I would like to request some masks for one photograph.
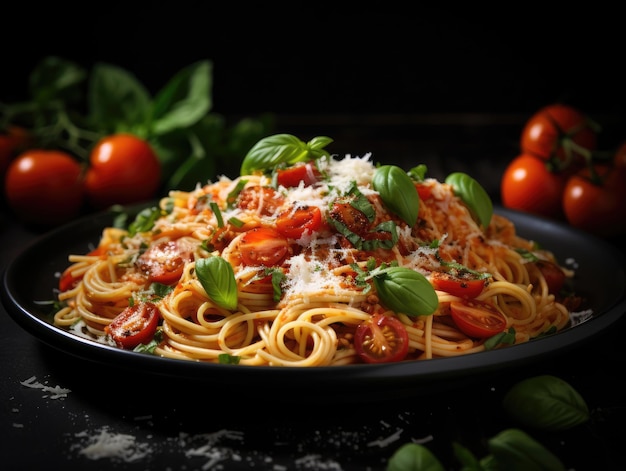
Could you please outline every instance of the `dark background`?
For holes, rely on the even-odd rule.
[[[411,5],[403,9],[383,2],[350,11],[316,3],[281,7],[237,5],[233,7],[202,1],[181,1],[140,6],[130,2],[112,1],[71,7],[56,3],[35,7],[13,3],[3,8],[1,36],[5,57],[0,75],[0,101],[11,102],[27,98],[27,75],[42,57],[55,54],[89,67],[100,60],[128,69],[155,94],[180,69],[198,60],[209,59],[213,64],[213,112],[232,117],[252,116],[267,112],[277,114],[277,132],[288,132],[307,140],[322,133],[336,140],[331,151],[361,155],[371,151],[377,158],[415,165],[416,160],[429,162],[435,177],[478,157],[500,168],[517,153],[521,127],[531,114],[549,103],[562,102],[576,106],[604,127],[599,146],[612,149],[626,137],[626,90],[623,69],[626,40],[620,11],[583,4],[563,10],[546,10],[546,6],[526,3],[481,9],[473,7],[436,8]]]

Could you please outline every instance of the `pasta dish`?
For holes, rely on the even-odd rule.
[[[407,171],[393,165],[375,165],[369,153],[362,157],[330,155],[324,148],[332,140],[320,137],[305,144],[293,136],[280,134],[260,141],[243,160],[241,175],[234,178],[222,176],[190,191],[172,190],[154,205],[141,211],[131,223],[103,228],[101,240],[88,254],[70,254],[68,267],[59,277],[58,305],[53,324],[122,348],[170,358],[216,363],[304,367],[422,360],[463,355],[522,343],[566,328],[577,299],[568,289],[573,272],[559,265],[552,253],[519,236],[512,222],[494,212],[483,188],[467,174],[454,173],[443,182],[427,177],[423,165]]]

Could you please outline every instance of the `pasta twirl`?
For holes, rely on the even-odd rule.
[[[205,362],[236,362],[240,364],[308,367],[380,361],[415,361],[470,354],[490,348],[501,348],[562,329],[569,324],[569,311],[559,293],[552,290],[541,263],[557,264],[553,255],[518,235],[512,222],[495,213],[486,229],[476,222],[469,207],[450,185],[430,178],[414,182],[417,216],[415,224],[410,224],[389,209],[390,205],[371,184],[377,169],[369,154],[363,157],[323,158],[289,167],[309,173],[293,182],[277,179],[277,172],[257,172],[232,179],[225,176],[189,191],[172,191],[155,206],[153,224],[146,228],[104,228],[98,248],[89,254],[71,254],[58,297],[64,306],[54,317],[55,325],[77,328],[86,334],[112,342],[108,325],[127,308],[149,300],[158,307],[159,325],[150,350],[158,356]],[[402,296],[382,285],[391,266],[421,274],[436,297],[436,308],[428,312],[403,312],[392,308],[406,302]],[[454,315],[458,310],[485,309],[485,304],[504,321],[496,337],[467,330]],[[198,261],[220,256],[232,269],[232,274],[205,280]],[[442,273],[450,285],[466,287],[477,281],[481,285],[475,295],[465,296],[434,281]],[[235,304],[227,308],[222,285],[226,276],[232,277]],[[394,324],[381,323],[377,341],[373,318],[399,321]],[[393,286],[419,298],[418,286]],[[362,331],[364,325],[374,326],[364,338]],[[559,267],[564,278],[573,274]]]

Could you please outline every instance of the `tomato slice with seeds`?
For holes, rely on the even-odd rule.
[[[258,227],[248,232],[241,238],[239,248],[242,260],[245,265],[252,266],[264,266],[268,267],[281,265],[290,254],[290,247],[286,238],[281,235],[278,231],[267,227]]]
[[[160,312],[158,306],[151,302],[142,302],[138,304],[130,306],[123,310],[104,330],[115,342],[120,347],[126,349],[132,349],[141,344],[147,344],[152,340],[159,324],[160,318]]]
[[[404,360],[408,354],[409,340],[407,331],[403,323],[394,317],[387,316],[382,314],[376,314],[370,319],[358,325],[354,337],[354,345],[357,353],[362,360],[367,363],[381,363],[396,362]]]
[[[443,291],[458,297],[467,298],[476,298],[482,291],[486,282],[484,278],[479,278],[471,274],[467,274],[467,276],[456,276],[452,274],[444,272],[432,272],[430,276],[431,283],[436,290]]]
[[[304,182],[304,186],[310,186],[321,180],[322,175],[313,162],[308,162],[302,165],[298,165],[284,169],[277,170],[277,183],[287,188],[299,186],[300,182]]]
[[[286,237],[295,239],[299,239],[306,232],[309,234],[320,229],[322,225],[322,214],[320,208],[316,206],[299,206],[284,211],[276,218],[276,227],[277,231]]]
[[[185,264],[189,262],[193,259],[192,253],[188,250],[184,249],[175,241],[167,241],[151,245],[138,259],[137,262],[139,269],[146,273],[150,281],[168,285],[176,284],[182,275]]]
[[[450,303],[451,316],[458,328],[469,337],[478,338],[487,338],[504,331],[507,326],[507,321],[504,315],[491,304],[486,302],[474,299],[463,299],[459,301],[454,301]]]

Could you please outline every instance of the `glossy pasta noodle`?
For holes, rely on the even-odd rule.
[[[563,329],[570,321],[568,308],[559,293],[554,291],[544,265],[559,266],[551,253],[537,248],[534,242],[519,237],[512,222],[494,213],[484,229],[463,199],[456,194],[453,185],[430,178],[414,182],[418,211],[415,224],[407,225],[391,201],[371,184],[377,169],[368,153],[365,157],[324,158],[288,166],[295,181],[276,179],[277,173],[260,172],[231,179],[226,176],[190,191],[171,191],[151,213],[154,217],[149,229],[104,228],[98,247],[87,255],[69,255],[70,266],[64,271],[58,299],[64,306],[55,314],[54,324],[116,346],[107,327],[123,310],[150,300],[159,310],[157,333],[150,340],[150,352],[158,356],[205,362],[307,367],[372,362],[421,360],[470,354],[490,348],[503,348]],[[479,312],[485,304],[504,321],[496,336],[464,328],[452,311]],[[395,283],[396,293],[376,281],[376,271],[395,266],[418,274],[429,286]],[[209,294],[228,276],[234,277],[235,301],[230,307]],[[430,309],[417,302],[411,313],[401,312],[403,288],[409,296],[435,297],[435,305]],[[219,257],[233,269],[207,280],[202,262]],[[467,297],[446,286],[462,288],[479,282],[479,290]],[[559,274],[571,278],[572,272],[558,266]],[[443,284],[434,279],[444,272]]]

